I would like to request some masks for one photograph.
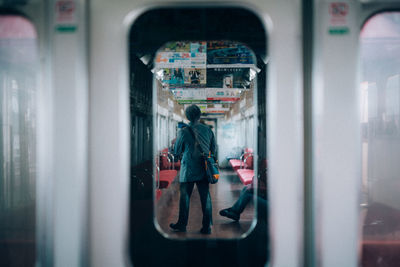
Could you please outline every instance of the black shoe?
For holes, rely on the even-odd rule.
[[[226,217],[227,217],[236,221],[239,221],[240,217],[241,216],[231,210],[229,207],[228,209],[224,209],[219,212],[220,215]]]
[[[211,234],[211,228],[209,227],[202,227],[200,231],[201,234]]]
[[[181,225],[177,223],[176,224],[172,223],[170,225],[170,229],[171,227],[174,231],[179,232],[186,232],[186,226]]]

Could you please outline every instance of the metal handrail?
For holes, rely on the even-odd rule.
[[[170,164],[170,168],[174,169],[174,164],[172,163],[171,165],[171,160],[169,156],[172,156],[173,159],[173,155],[169,152],[160,152],[160,156],[162,157],[166,157],[167,159]]]
[[[156,178],[157,176],[156,183],[156,188],[159,189],[160,189],[160,169],[158,165],[156,165],[157,173]]]
[[[253,155],[253,152],[245,152],[240,158],[240,169],[242,169],[242,162],[243,164],[243,169],[244,167],[244,166],[249,156],[247,156],[244,160],[242,159],[246,156],[244,155]]]
[[[170,152],[168,152],[168,156],[172,158],[172,165],[171,163],[172,166],[173,171],[175,167],[175,160],[174,155]]]

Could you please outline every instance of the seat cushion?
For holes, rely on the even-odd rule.
[[[240,168],[240,167],[242,163],[243,162],[238,159],[232,159],[230,160],[229,161],[229,162],[231,166],[235,171]]]
[[[241,181],[244,185],[248,185],[251,184],[254,176],[254,170],[248,169],[239,169],[236,171]]]
[[[175,170],[161,170],[159,174],[160,178],[160,187],[158,188],[167,188],[173,181],[177,175],[177,171]]]

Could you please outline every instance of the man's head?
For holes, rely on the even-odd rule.
[[[189,121],[194,122],[195,122],[200,119],[201,111],[199,107],[193,104],[186,108],[185,113],[186,116]]]

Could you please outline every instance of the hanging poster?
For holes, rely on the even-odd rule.
[[[191,43],[190,44],[190,52],[193,53],[206,53],[207,47],[207,42],[193,42]]]
[[[185,68],[184,71],[184,84],[188,86],[205,86],[206,84],[206,79],[207,73],[206,69],[190,68]]]
[[[182,68],[164,68],[161,77],[161,81],[163,85],[177,86],[185,84],[184,83],[184,69]]]
[[[161,50],[161,51],[166,52],[190,52],[190,43],[186,42],[168,42]]]
[[[228,105],[214,104],[197,104],[201,111],[201,113],[208,113],[213,114],[224,113],[230,110]],[[184,106],[184,110],[185,109],[191,104],[185,104]]]
[[[206,68],[206,53],[202,53],[180,52],[158,52],[155,61],[156,68],[177,68],[175,67],[184,68]]]
[[[253,54],[250,49],[243,45],[236,43],[228,41],[211,41],[207,43],[207,64],[255,64],[255,58]]]
[[[196,105],[201,104],[206,104],[210,102],[211,101],[203,100],[184,100],[180,99],[182,100],[177,100],[178,104],[198,104]]]
[[[188,42],[181,41],[177,42],[169,42],[160,49],[159,52],[181,52],[200,53],[206,53],[207,46],[207,42],[203,41],[201,42]]]
[[[236,101],[240,100],[240,96],[241,90],[239,89],[219,88],[207,88],[206,91],[206,99],[209,100],[231,101]]]
[[[203,113],[201,116],[201,118],[213,119],[214,118],[222,118],[226,115],[224,114],[217,114]]]
[[[173,94],[175,99],[179,101],[182,100],[206,100],[206,89],[175,89],[171,90]]]
[[[207,113],[224,113],[230,110],[229,106],[228,105],[214,104],[210,104],[212,105],[207,105],[206,112]]]
[[[249,88],[251,84],[250,75],[250,68],[207,68],[207,87],[218,88],[238,88],[242,89]]]

